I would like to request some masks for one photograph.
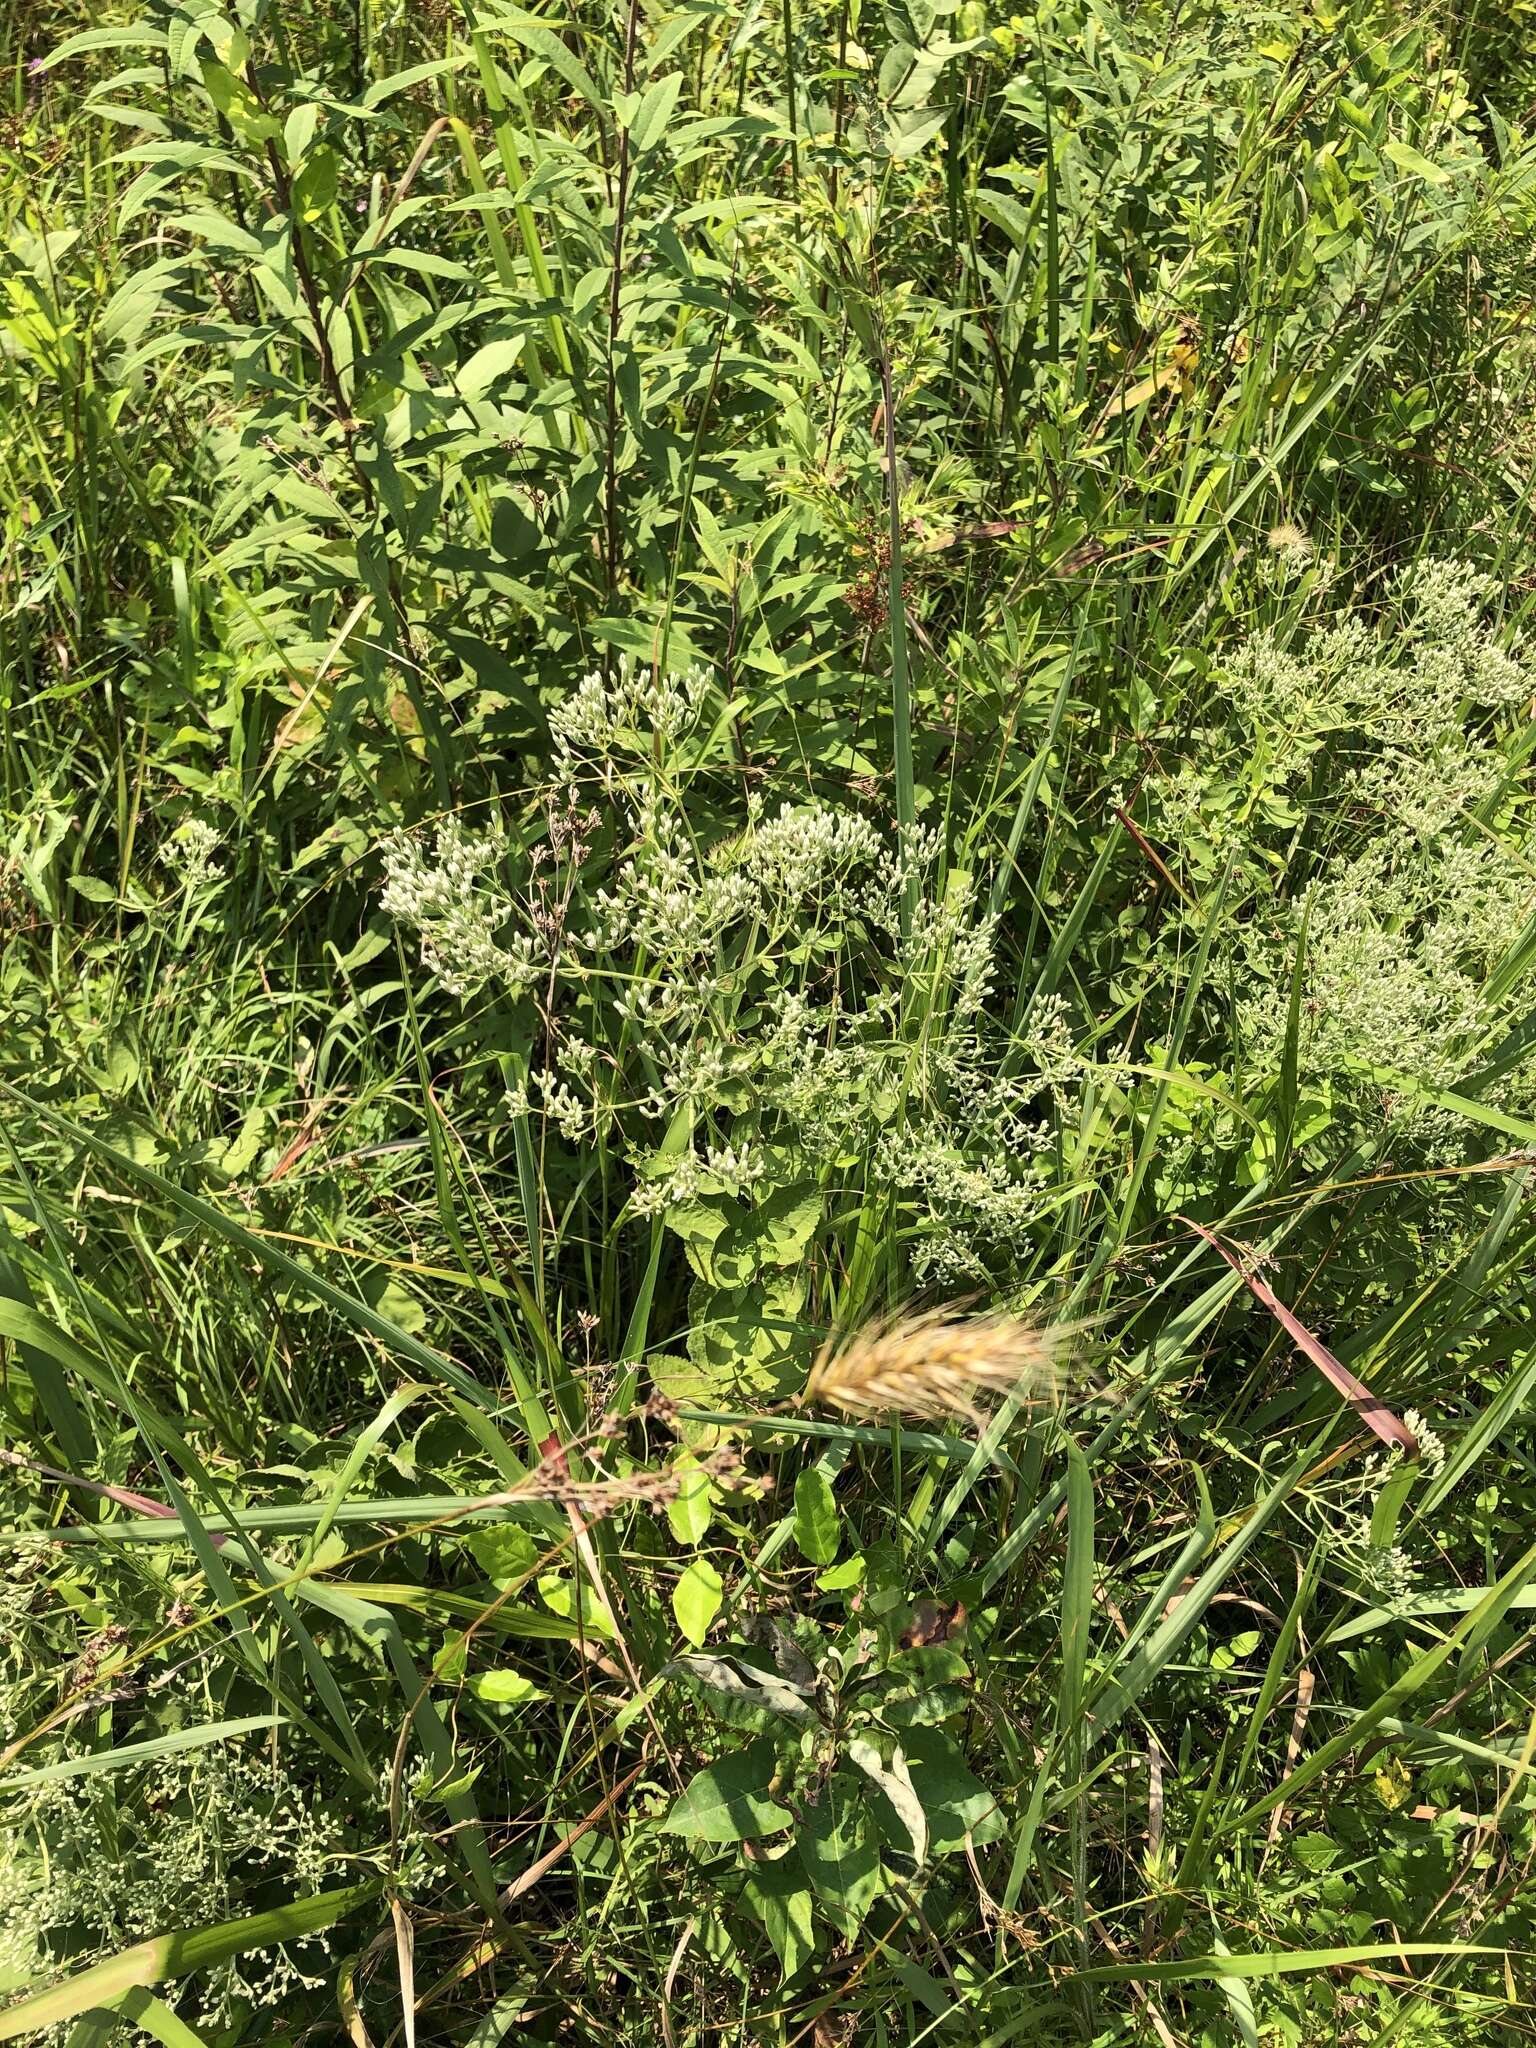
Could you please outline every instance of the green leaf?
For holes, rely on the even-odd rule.
[[[120,2012],[140,2029],[166,2048],[209,2048],[206,2038],[195,2031],[163,2002],[146,1989],[136,1988],[121,2001]]]
[[[339,161],[335,151],[327,145],[322,144],[311,150],[292,186],[292,209],[306,224],[317,222],[336,201],[339,181]]]
[[[941,133],[949,117],[948,109],[917,110],[891,126],[886,137],[886,152],[893,160],[902,161],[917,155]]]
[[[715,1278],[711,1256],[713,1246],[741,1215],[740,1206],[732,1197],[719,1195],[709,1197],[699,1196],[670,1205],[665,1212],[666,1226],[683,1240],[691,1268],[702,1279],[713,1282]]]
[[[456,378],[459,389],[466,398],[481,398],[496,384],[514,372],[526,352],[527,342],[523,335],[491,341],[474,351],[458,368]]]
[[[980,1845],[994,1840],[1004,1832],[1005,1820],[995,1797],[970,1770],[956,1740],[941,1729],[913,1728],[903,1735],[903,1751],[911,1778],[928,1821],[931,1847],[935,1854],[959,1850],[969,1842]]]
[[[703,1841],[726,1842],[757,1838],[777,1832],[790,1824],[793,1816],[769,1795],[778,1767],[777,1751],[771,1739],[762,1737],[699,1771],[676,1801],[664,1825],[664,1831]]]
[[[667,1505],[668,1522],[675,1541],[688,1546],[696,1545],[708,1531],[713,1513],[712,1498],[714,1489],[710,1480],[691,1451],[684,1449],[673,1459],[672,1470],[678,1489]]]
[[[37,1400],[62,1453],[80,1469],[96,1455],[90,1428],[66,1376],[82,1355],[66,1336],[33,1308],[30,1287],[10,1251],[13,1240],[0,1217],[0,1333],[16,1343],[15,1365],[31,1380]]]
[[[713,1278],[725,1286],[739,1286],[751,1281],[764,1266],[794,1267],[804,1259],[822,1219],[822,1199],[819,1189],[796,1184],[779,1189],[720,1234],[712,1254]]]
[[[1288,1845],[1291,1855],[1306,1869],[1313,1872],[1327,1871],[1344,1855],[1343,1849],[1328,1836],[1316,1833],[1292,1837]]]
[[[881,1706],[881,1720],[890,1728],[904,1729],[936,1723],[963,1713],[970,1702],[970,1697],[962,1685],[940,1684],[912,1693],[898,1695]]]
[[[419,63],[375,81],[363,92],[359,104],[366,110],[385,104],[392,97],[427,79],[455,70],[472,60],[473,54],[469,49],[462,49],[449,56]]]
[[[797,1392],[805,1377],[807,1346],[798,1321],[804,1306],[806,1282],[802,1271],[773,1271],[747,1287],[710,1289],[700,1284],[691,1291],[688,1348],[690,1359],[712,1377],[719,1393],[748,1394],[764,1402]]]
[[[714,1374],[701,1363],[667,1354],[652,1354],[647,1361],[647,1371],[656,1390],[686,1410],[714,1410],[729,1404],[723,1398],[724,1392]],[[728,1433],[723,1427],[693,1421],[684,1413],[677,1426],[684,1443],[695,1452],[711,1450],[726,1440]]]
[[[865,1576],[867,1561],[863,1552],[855,1552],[841,1563],[833,1566],[817,1575],[816,1584],[820,1590],[831,1592],[848,1590],[861,1584]]]
[[[984,188],[977,192],[976,205],[979,213],[1000,228],[1017,247],[1024,247],[1030,240],[1034,224],[1030,212],[1016,199],[1008,194]]]
[[[800,1866],[792,1852],[776,1859],[754,1862],[741,1893],[742,1904],[759,1920],[779,1960],[783,1979],[792,1976],[815,1952],[814,1895],[804,1882]]]
[[[660,139],[676,105],[683,80],[681,72],[674,72],[650,85],[641,97],[628,126],[632,146],[638,153],[646,150]]]
[[[218,1157],[219,1171],[233,1180],[239,1180],[248,1174],[259,1156],[271,1128],[269,1112],[262,1106],[254,1105],[243,1119],[240,1131]]]
[[[672,1595],[673,1611],[682,1633],[696,1646],[702,1644],[722,1603],[723,1583],[719,1572],[706,1558],[695,1558],[681,1576]]]
[[[1067,1508],[1068,1543],[1062,1595],[1062,1671],[1057,1700],[1058,1735],[1073,1738],[1080,1726],[1093,1599],[1094,1499],[1089,1469],[1080,1447],[1068,1437]]]
[[[519,1582],[531,1573],[540,1555],[539,1547],[528,1531],[512,1523],[503,1523],[471,1531],[464,1539],[470,1553],[487,1578],[499,1587]]]
[[[100,27],[86,30],[69,37],[43,60],[46,69],[51,70],[74,55],[105,48],[130,48],[163,49],[166,43],[165,32],[141,22],[127,27]]]
[[[793,1527],[793,1538],[802,1555],[812,1564],[829,1565],[837,1555],[841,1534],[839,1515],[831,1484],[819,1466],[809,1466],[800,1474],[796,1481]]]
[[[467,1681],[468,1690],[476,1697],[492,1704],[519,1704],[545,1698],[543,1691],[522,1674],[509,1668],[473,1674]]]
[[[1450,181],[1451,172],[1431,160],[1407,143],[1391,141],[1383,144],[1383,154],[1400,168],[1429,183],[1442,184]]]
[[[241,139],[256,146],[279,141],[283,132],[281,124],[264,110],[249,86],[221,63],[210,57],[202,60],[203,81],[214,103]]]
[[[202,1747],[258,1730],[268,1730],[283,1725],[283,1716],[269,1714],[181,1729],[159,1737],[123,1745],[19,1772],[0,1781],[0,1792],[14,1792],[66,1779],[112,1771],[156,1758]]]
[[[283,140],[283,154],[286,161],[297,170],[302,164],[317,131],[320,115],[320,107],[312,100],[292,109],[284,123]]]
[[[363,1277],[360,1282],[360,1290],[369,1306],[390,1321],[392,1326],[412,1337],[420,1337],[427,1326],[427,1316],[420,1302],[399,1280],[382,1269]]]
[[[1414,1956],[1458,1957],[1475,1956],[1503,1957],[1511,1953],[1503,1948],[1451,1942],[1408,1941],[1395,1944],[1354,1945],[1312,1950],[1284,1949],[1246,1953],[1205,1955],[1087,1967],[1074,1972],[1081,1981],[1106,1982],[1141,1980],[1168,1982],[1233,1979],[1262,1980],[1293,1974],[1313,1975],[1372,1962],[1388,1963]]]
[[[601,92],[559,36],[536,16],[522,9],[500,5],[499,1],[490,14],[497,31],[507,33],[550,65],[593,108],[607,108],[617,96]]]
[[[69,885],[72,890],[88,901],[103,905],[116,903],[118,899],[117,891],[113,886],[98,878],[86,875],[69,876]]]
[[[539,1594],[553,1613],[574,1621],[578,1619],[577,1596],[571,1580],[556,1571],[540,1574],[537,1583]],[[583,1630],[612,1639],[614,1632],[613,1623],[591,1586],[583,1578],[579,1591],[579,1620]]]
[[[806,1803],[797,1842],[798,1855],[815,1890],[829,1904],[839,1909],[840,1931],[850,1938],[882,1890],[883,1886],[875,1827],[864,1786],[834,1772],[816,1803]]]

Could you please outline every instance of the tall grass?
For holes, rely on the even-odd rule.
[[[0,19],[0,1350],[8,1567],[0,1642],[0,2039],[423,2042],[1471,2043],[1530,2031],[1530,1172],[1536,1146],[1536,838],[1530,812],[1530,39],[1517,10],[1058,0],[1006,21],[978,6],[797,9],[117,3],[93,16],[62,2]]]

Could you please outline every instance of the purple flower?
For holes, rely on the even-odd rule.
[[[29,61],[26,69],[29,77],[36,78],[42,75],[47,70],[47,59],[38,57]]]

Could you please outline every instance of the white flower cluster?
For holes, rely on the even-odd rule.
[[[668,678],[622,659],[610,676],[588,674],[550,715],[562,792],[595,774],[615,798],[608,815],[627,829],[628,845],[604,860],[588,832],[541,924],[533,902],[526,921],[534,937],[507,937],[515,905],[495,874],[502,844],[447,820],[430,858],[416,839],[397,838],[386,852],[385,909],[421,934],[423,958],[459,994],[491,978],[515,987],[548,982],[548,1066],[530,1074],[516,1109],[546,1115],[569,1142],[605,1142],[634,1153],[641,1164],[631,1212],[652,1215],[711,1194],[744,1192],[763,1180],[770,1151],[778,1174],[869,1175],[911,1215],[924,1273],[966,1279],[1017,1255],[1039,1205],[1049,1128],[1040,1109],[1062,1111],[1079,1076],[1060,1006],[1045,1005],[1008,1078],[995,1071],[986,1019],[996,976],[997,928],[975,874],[946,866],[944,838],[933,826],[905,826],[892,837],[853,807],[746,797],[736,827],[699,836],[700,809],[678,797],[709,688],[701,673]],[[645,1150],[680,1112],[696,1134],[688,1152],[664,1163]]]
[[[663,810],[636,827],[640,837],[636,854],[622,865],[611,889],[598,889],[592,902],[593,926],[589,942],[595,950],[607,953],[640,948],[655,961],[690,961],[713,952],[725,930],[756,912],[761,894],[750,876],[738,869],[709,873],[679,811]]]
[[[567,1081],[545,1070],[538,1070],[533,1077],[533,1083],[539,1092],[544,1113],[554,1121],[565,1138],[574,1142],[591,1135],[597,1125],[592,1103],[575,1093]]]
[[[1389,822],[1425,848],[1463,823],[1475,809],[1495,801],[1506,781],[1507,767],[1503,751],[1461,733],[1422,752],[1392,746],[1363,765],[1352,777],[1349,796],[1365,811]]]
[[[183,822],[161,849],[161,859],[175,875],[188,894],[194,894],[221,873],[216,856],[222,843],[218,831],[205,820],[193,817]]]
[[[814,1006],[802,990],[779,991],[770,1001],[775,1017],[762,1042],[759,1066],[761,1088],[807,1155],[819,1165],[848,1165],[857,1157],[897,1101],[888,1062],[876,1040],[859,1028],[859,1020],[846,1019],[840,1005]]]
[[[1417,1409],[1409,1408],[1403,1411],[1403,1423],[1413,1433],[1418,1445],[1417,1466],[1426,1476],[1435,1477],[1443,1470],[1447,1455],[1443,1441]],[[1384,1454],[1374,1453],[1366,1460],[1361,1477],[1366,1490],[1373,1498],[1379,1495],[1389,1476],[1396,1472],[1402,1464],[1403,1452],[1395,1443]]]
[[[1418,1460],[1421,1470],[1433,1478],[1444,1469],[1447,1453],[1443,1441],[1417,1409],[1410,1408],[1404,1411],[1403,1421],[1416,1439],[1418,1446]]]
[[[918,1132],[887,1131],[875,1154],[876,1174],[926,1213],[927,1222],[913,1253],[914,1276],[920,1284],[983,1282],[990,1277],[989,1255],[1019,1244],[1038,1216],[1045,1175],[1037,1161],[992,1153],[971,1156],[944,1142],[946,1132]],[[1044,1130],[1032,1135],[1032,1150],[1049,1141]]]
[[[677,674],[660,673],[621,654],[609,681],[596,671],[587,674],[549,716],[550,729],[563,764],[583,755],[601,763],[630,755],[648,756],[656,743],[664,746],[674,742],[695,723],[708,689],[707,672],[696,668]]]
[[[876,828],[860,814],[819,805],[796,807],[784,802],[776,815],[754,826],[747,834],[741,855],[743,869],[767,896],[793,909],[851,869],[876,865],[883,854],[883,844]]]
[[[913,911],[908,935],[902,949],[903,962],[920,986],[925,979],[931,984],[937,972],[947,990],[949,1018],[956,1024],[983,1011],[992,989],[995,966],[996,917],[976,912],[977,887],[973,874],[954,873],[941,897],[920,896]]]
[[[889,876],[883,871],[860,887],[851,883],[858,871],[876,868],[884,855],[879,833],[861,814],[818,805],[797,808],[786,803],[772,819],[750,811],[746,829],[706,854],[696,842],[680,809],[660,802],[631,819],[636,851],[621,866],[611,887],[598,890],[593,900],[594,923],[589,943],[600,952],[641,949],[655,962],[694,962],[718,953],[723,937],[735,927],[756,922],[775,930],[815,907],[835,930],[858,914],[873,914],[882,921],[889,915]]]
[[[1328,862],[1313,886],[1306,951],[1304,1055],[1311,1074],[1364,1084],[1374,1072],[1403,1076],[1430,1087],[1453,1087],[1498,1017],[1490,1006],[1489,981],[1512,956],[1536,904],[1531,862],[1536,846],[1507,848],[1479,830],[1422,844],[1415,825],[1387,823],[1361,853]],[[1250,1042],[1269,1060],[1278,1060],[1287,1009],[1274,984],[1276,946],[1256,927],[1245,941],[1249,992],[1239,1007]],[[1452,1136],[1457,1121],[1449,1113],[1421,1108],[1412,1113],[1421,1137]],[[1516,1071],[1506,1089],[1530,1088],[1530,1078]]]
[[[511,914],[511,900],[492,872],[502,857],[505,845],[497,833],[471,834],[457,817],[449,817],[436,829],[434,858],[427,858],[418,837],[398,833],[384,848],[385,879],[380,902],[387,916],[419,934],[422,964],[437,975],[449,993],[462,997],[487,981],[498,980],[517,991],[535,981],[541,965],[532,937],[520,933],[504,946],[496,936]]]
[[[13,1963],[31,1977],[47,1964],[52,1943],[65,1941],[74,1963],[82,1933],[90,1949],[113,1952],[170,1927],[234,1917],[247,1909],[248,1887],[277,1877],[293,1895],[313,1893],[332,1880],[345,1843],[325,1801],[265,1759],[248,1759],[225,1743],[185,1757],[164,1759],[143,1772],[136,1798],[126,1799],[121,1778],[114,1781],[113,1854],[103,1854],[105,1817],[89,1782],[57,1782],[32,1797],[28,1826],[11,1829],[0,1851],[0,1968]],[[289,1944],[252,1952],[210,1969],[199,1981],[202,2019],[217,2026],[243,2001],[266,2010],[288,1990],[324,1981],[307,1973],[297,1946]]]
[[[1398,630],[1384,636],[1355,612],[1312,634],[1298,653],[1280,647],[1268,633],[1254,636],[1229,665],[1223,680],[1226,699],[1259,746],[1287,754],[1297,770],[1324,736],[1349,728],[1370,740],[1420,750],[1462,730],[1468,707],[1505,711],[1529,702],[1536,686],[1530,673],[1501,646],[1484,621],[1499,586],[1461,562],[1429,560],[1405,571],[1394,592]]]
[[[1405,1550],[1398,1546],[1377,1545],[1371,1541],[1368,1517],[1356,1542],[1356,1570],[1360,1591],[1372,1603],[1389,1611],[1398,1608],[1412,1592],[1417,1578],[1416,1569]]]
[[[659,1084],[651,1093],[645,1105],[650,1113],[665,1118],[683,1106],[709,1106],[727,1092],[733,1082],[749,1073],[753,1063],[750,1050],[701,1032],[698,1036],[671,1044],[658,1043],[653,1051],[660,1069]]]
[[[631,1196],[630,1212],[637,1217],[650,1217],[712,1193],[742,1194],[761,1182],[767,1173],[767,1162],[762,1149],[746,1141],[739,1149],[732,1145],[707,1145],[702,1153],[690,1151],[667,1163],[652,1162],[653,1171],[638,1182]]]
[[[1300,903],[1307,901],[1302,1057],[1311,1078],[1373,1098],[1432,1153],[1458,1153],[1465,1124],[1420,1091],[1452,1088],[1512,1015],[1536,995],[1536,978],[1521,966],[1521,942],[1536,906],[1536,837],[1508,768],[1510,714],[1523,714],[1536,689],[1532,673],[1503,649],[1487,619],[1495,587],[1461,563],[1416,564],[1398,581],[1385,628],[1353,612],[1288,649],[1260,635],[1228,666],[1223,687],[1247,736],[1247,756],[1230,772],[1190,759],[1152,795],[1152,827],[1208,873],[1231,863],[1252,868],[1254,847],[1271,834],[1272,914],[1247,919],[1232,948],[1243,1032],[1258,1066],[1277,1067],[1287,1026],[1286,984],[1298,944]],[[1331,797],[1337,820],[1331,848],[1296,882],[1287,866],[1308,817]],[[1522,1113],[1536,1097],[1536,1065],[1504,1076],[1486,1099]],[[1340,756],[1349,764],[1321,794],[1317,782]]]
[[[1378,1540],[1373,1533],[1374,1507],[1389,1479],[1403,1468],[1403,1451],[1395,1444],[1384,1453],[1372,1453],[1348,1489],[1355,1500],[1369,1504],[1351,1519],[1337,1506],[1329,1524],[1364,1599],[1389,1610],[1398,1609],[1415,1587],[1418,1567],[1402,1544]],[[1419,1410],[1410,1408],[1403,1410],[1403,1421],[1418,1443],[1416,1470],[1426,1478],[1434,1479],[1444,1470],[1447,1454],[1444,1443]]]
[[[1463,562],[1436,559],[1405,570],[1399,593],[1407,611],[1409,632],[1415,645],[1420,686],[1448,727],[1454,725],[1464,704],[1511,709],[1530,702],[1533,681],[1529,671],[1503,648],[1485,624],[1485,616],[1503,594],[1499,583]]]

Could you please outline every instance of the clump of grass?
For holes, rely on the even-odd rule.
[[[229,2048],[296,2039],[694,2041],[1371,2042],[1466,2048],[1519,2021],[1504,1956],[1536,1953],[1536,1829],[1527,1784],[1536,1121],[1536,841],[1529,722],[1531,247],[1536,181],[1514,32],[1455,38],[1409,0],[1055,0],[1004,26],[979,6],[847,10],[519,9],[30,0],[0,12],[0,1427],[0,1835],[0,2035],[104,2045],[122,2027]],[[1347,1379],[1390,1401],[1421,1456],[1360,1458]],[[1338,1370],[1326,1385],[1292,1358],[1282,1302]],[[1087,1330],[1128,1398],[1088,1407]]]

